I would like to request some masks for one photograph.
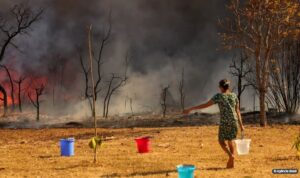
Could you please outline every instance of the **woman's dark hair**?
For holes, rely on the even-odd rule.
[[[224,79],[219,82],[219,87],[223,88],[224,90],[228,90],[230,86],[230,81],[226,79]]]

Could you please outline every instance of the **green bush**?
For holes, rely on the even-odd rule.
[[[293,147],[294,148],[296,149],[298,158],[300,157],[300,132],[297,138],[296,138],[294,142]]]
[[[98,137],[94,137],[90,139],[89,143],[89,147],[92,149],[96,149],[97,147],[102,145],[102,138],[101,138],[97,136]]]

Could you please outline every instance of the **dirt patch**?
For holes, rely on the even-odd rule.
[[[252,139],[251,152],[248,156],[237,156],[236,163],[236,168],[231,170],[225,169],[226,161],[226,156],[218,145],[217,138],[217,126],[178,127],[160,128],[105,129],[98,129],[98,132],[105,137],[115,139],[108,139],[98,153],[98,161],[96,165],[92,163],[93,154],[88,145],[89,138],[93,136],[93,129],[80,129],[76,128],[62,129],[34,129],[0,130],[0,173],[1,177],[21,177],[25,176],[32,177],[139,177],[177,177],[176,169],[176,165],[181,164],[194,164],[197,168],[195,173],[197,177],[275,177],[272,173],[272,169],[277,168],[300,168],[300,161],[295,158],[295,151],[291,149],[292,142],[300,130],[300,126],[273,125],[272,127],[262,128],[255,126],[246,126],[246,136]],[[59,146],[59,138],[75,137],[75,157],[60,157]],[[151,136],[152,150],[150,154],[137,154],[134,139],[140,136]]]

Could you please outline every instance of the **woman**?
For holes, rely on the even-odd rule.
[[[203,109],[213,105],[218,104],[220,111],[221,118],[220,119],[219,133],[218,134],[219,143],[223,150],[228,154],[229,158],[227,164],[227,168],[234,168],[234,157],[235,149],[233,141],[237,136],[238,126],[237,122],[238,122],[242,131],[244,131],[244,126],[243,126],[239,107],[239,103],[238,99],[236,95],[230,91],[230,82],[226,79],[224,79],[219,82],[219,88],[221,92],[213,96],[211,100],[206,103],[184,110],[184,114],[188,114],[193,110]],[[226,143],[227,140],[227,145]],[[228,143],[228,148],[227,146]]]

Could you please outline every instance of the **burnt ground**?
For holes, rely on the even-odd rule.
[[[161,115],[150,113],[145,113],[137,115],[113,116],[108,118],[104,118],[98,117],[97,120],[98,127],[103,128],[122,128],[145,127],[160,127],[193,126],[216,125],[219,123],[219,114],[199,113],[195,113],[187,116],[179,114],[174,113],[167,115],[164,119]],[[41,119],[38,123],[35,119],[35,113],[26,113],[20,114],[16,113],[1,118],[0,123],[0,128],[12,128],[14,129],[23,128],[88,128],[93,127],[93,122],[92,118],[88,118],[76,119],[71,116],[63,116],[41,115]],[[295,115],[291,116],[283,114],[268,113],[268,122],[270,125],[275,124],[300,125],[300,115]],[[247,112],[242,114],[244,124],[259,124],[259,112]]]

